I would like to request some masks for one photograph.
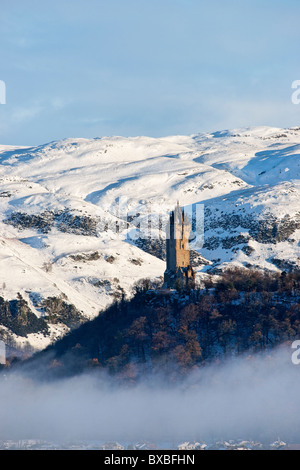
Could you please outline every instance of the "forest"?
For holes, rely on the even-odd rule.
[[[117,301],[93,320],[85,323],[73,330],[60,340],[32,358],[30,362],[37,359],[44,361],[44,375],[50,377],[63,377],[67,375],[74,375],[90,369],[104,371],[118,377],[135,381],[144,372],[162,371],[175,376],[182,375],[194,368],[201,367],[209,362],[222,360],[232,355],[249,354],[273,348],[283,343],[291,341],[300,336],[300,272],[280,273],[241,269],[230,269],[216,277],[208,277],[201,287],[184,290],[166,290],[153,285],[149,279],[143,279],[135,287],[135,295],[130,299],[124,299]]]

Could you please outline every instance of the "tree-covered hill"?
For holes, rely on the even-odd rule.
[[[221,274],[217,281],[207,280],[204,289],[181,292],[150,289],[147,279],[137,285],[135,296],[130,300],[122,300],[115,303],[93,320],[85,323],[71,332],[51,346],[26,361],[28,369],[35,365],[45,378],[60,377],[77,374],[91,369],[107,372],[120,378],[136,380],[141,373],[160,370],[175,376],[184,374],[194,368],[215,360],[221,360],[231,355],[257,352],[272,348],[284,342],[299,338],[300,330],[300,272],[276,274],[252,270],[233,269]]]

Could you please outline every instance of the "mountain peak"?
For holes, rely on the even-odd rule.
[[[146,220],[166,217],[180,199],[180,206],[204,205],[204,243],[200,251],[201,259],[208,262],[197,265],[198,278],[232,264],[239,266],[273,270],[299,269],[300,197],[300,128],[283,129],[270,127],[255,127],[198,134],[158,137],[137,136],[133,137],[69,138],[33,147],[0,146],[1,210],[0,225],[0,283],[3,298],[9,301],[20,291],[36,315],[44,316],[40,304],[32,299],[60,296],[90,319],[123,293],[130,295],[133,284],[143,278],[160,279],[165,269],[165,247],[164,232],[153,237],[145,230],[135,228],[139,222],[146,228]]]

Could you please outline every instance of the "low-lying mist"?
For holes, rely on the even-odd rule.
[[[144,440],[155,442],[177,442],[182,440],[253,439],[267,442],[279,438],[293,442],[300,442],[300,402],[299,398],[300,376],[300,365],[294,365],[291,360],[292,350],[288,347],[281,347],[271,353],[240,357],[192,371],[185,379],[173,384],[167,383],[162,375],[148,376],[134,386],[118,385],[105,374],[90,374],[49,382],[33,379],[20,372],[9,372],[0,378],[0,439],[41,439],[58,441],[93,440],[133,442]]]

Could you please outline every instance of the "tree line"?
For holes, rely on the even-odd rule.
[[[63,374],[77,373],[89,367],[98,368],[123,377],[135,379],[143,371],[161,369],[183,374],[195,367],[201,366],[211,361],[222,359],[230,355],[265,350],[300,336],[300,272],[278,274],[253,270],[232,269],[220,274],[217,278],[208,277],[201,287],[182,291],[165,291],[157,286],[153,287],[148,279],[140,281],[136,287],[136,294],[129,300],[123,299],[115,303],[93,320],[72,331],[54,345],[48,348],[51,353],[48,368]]]

